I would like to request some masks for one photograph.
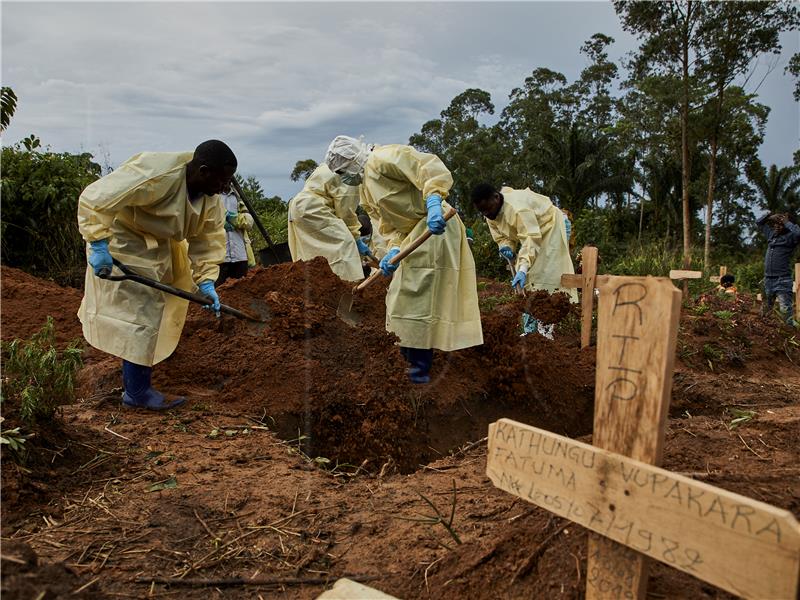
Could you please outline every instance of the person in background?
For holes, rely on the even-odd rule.
[[[254,266],[255,262],[252,250],[248,253],[249,239],[248,233],[254,225],[254,220],[230,187],[222,195],[223,206],[226,212],[224,227],[226,234],[226,252],[224,262],[220,264],[220,273],[215,285],[219,286],[230,278],[237,279],[245,276],[250,266]]]
[[[483,340],[478,302],[475,263],[467,242],[463,222],[456,216],[446,222],[444,215],[449,208],[446,199],[453,182],[451,174],[439,158],[406,145],[371,146],[349,136],[337,136],[329,146],[325,161],[331,170],[355,184],[361,182],[361,203],[373,222],[379,222],[379,233],[386,239],[390,249],[379,263],[384,275],[393,277],[386,296],[386,329],[400,337],[401,352],[409,364],[408,376],[415,383],[429,383],[434,349],[450,351],[482,344]],[[428,229],[433,235],[401,262],[393,265],[390,260]]]
[[[791,259],[800,242],[800,227],[792,221],[786,213],[765,214],[755,222],[766,238],[768,243],[764,261],[764,300],[762,309],[765,314],[771,311],[777,299],[777,307],[786,322],[791,325],[796,325],[793,315],[793,301],[792,296],[793,286],[791,264]]]
[[[308,178],[301,192],[292,198],[289,204],[288,217],[288,241],[293,261],[306,260],[321,256],[327,260],[333,272],[345,281],[358,281],[364,278],[361,255],[371,255],[368,245],[359,240],[361,225],[356,212],[359,200],[358,184],[335,174],[323,163],[318,166]]]
[[[737,292],[737,289],[735,285],[735,277],[731,274],[725,274],[720,278],[720,282],[717,288],[717,292],[721,294],[726,294],[736,296]]]
[[[566,234],[567,239],[570,253],[571,256],[574,251],[575,245],[576,244],[575,237],[575,232],[573,226],[573,221],[574,221],[572,213],[567,209],[561,208],[562,213],[564,214]]]
[[[519,289],[545,290],[551,293],[559,291],[567,293],[573,303],[577,301],[577,290],[561,288],[561,275],[574,273],[566,232],[566,220],[562,212],[545,196],[535,193],[529,189],[519,190],[504,186],[499,192],[492,184],[480,183],[472,190],[471,198],[476,208],[485,218],[492,236],[499,246],[499,255],[508,261],[514,261],[515,273],[511,285]],[[523,317],[523,335],[536,331],[551,339],[553,326],[543,326],[534,316],[526,313]]]
[[[112,172],[87,186],[80,195],[77,216],[79,231],[87,243],[87,266],[84,295],[78,314],[86,341],[97,349],[122,358],[123,404],[128,407],[158,410],[171,408],[185,401],[182,397],[170,402],[151,386],[152,367],[170,356],[178,344],[187,313],[188,301],[130,280],[114,281],[105,279],[112,271],[114,258],[129,266],[140,275],[188,291],[196,287],[212,301],[211,307],[219,317],[220,300],[214,287],[225,255],[225,211],[218,195],[229,186],[237,166],[236,156],[227,145],[217,140],[209,140],[199,145],[194,152],[146,152],[135,155]]]

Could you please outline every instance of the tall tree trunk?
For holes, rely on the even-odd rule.
[[[709,173],[706,206],[706,219],[704,249],[704,271],[708,272],[710,264],[710,245],[713,199],[715,187],[716,169],[716,163],[718,148],[718,138],[724,93],[724,80],[718,83],[718,89],[715,116],[711,139],[711,150],[709,166]]]
[[[690,176],[688,130],[689,106],[689,41],[692,4],[691,0],[687,4],[682,41],[682,88],[681,125],[682,169],[683,246],[683,267],[688,269],[691,261],[689,193]]]

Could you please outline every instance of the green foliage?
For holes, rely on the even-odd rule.
[[[301,178],[306,181],[308,178],[319,165],[314,159],[307,159],[305,160],[297,161],[290,175],[290,179],[293,181],[297,181]]]
[[[717,318],[724,321],[730,321],[735,315],[734,311],[726,310],[714,311],[713,315]]]
[[[10,87],[3,86],[0,89],[0,132],[4,131],[8,126],[15,112],[17,103],[17,99],[16,95]]]
[[[56,348],[54,325],[52,317],[48,317],[46,324],[28,340],[17,340],[1,343],[4,362],[3,402],[11,402],[13,406],[19,406],[19,417],[24,424],[31,426],[52,419],[57,407],[74,400],[74,386],[76,373],[82,365],[81,352],[75,341],[60,353]]]
[[[267,197],[257,179],[251,175],[245,178],[236,173],[237,179],[244,193],[253,206],[260,220],[272,239],[273,243],[280,243],[288,240],[288,205],[278,196]],[[267,244],[258,228],[254,226],[249,234],[255,251],[265,248]]]
[[[764,265],[762,257],[759,257],[747,262],[737,265],[733,269],[729,268],[729,272],[733,272],[735,279],[735,283],[737,290],[741,292],[758,293],[762,288],[762,283],[764,275]]]
[[[3,259],[7,264],[54,278],[62,282],[73,283],[81,278],[85,269],[85,245],[78,231],[76,220],[78,198],[83,189],[99,177],[101,169],[89,153],[79,154],[40,152],[17,145],[2,148],[2,219],[0,223]]]

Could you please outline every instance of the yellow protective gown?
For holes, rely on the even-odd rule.
[[[517,190],[505,186],[501,190],[505,201],[496,219],[486,219],[492,236],[499,246],[508,246],[517,253],[516,270],[527,269],[526,289],[532,290],[541,289],[550,292],[561,291],[568,294],[572,302],[577,302],[577,289],[560,287],[561,274],[574,274],[574,268],[571,260],[563,213],[548,198],[529,189]]]
[[[194,153],[147,153],[135,155],[116,170],[88,186],[80,196],[78,210],[79,231],[87,242],[109,238],[109,248],[111,255],[143,276],[192,292],[195,284],[207,279],[216,281],[219,271],[218,264],[225,259],[226,236],[223,228],[225,213],[219,196],[205,196],[189,202],[186,181],[186,166]],[[130,281],[106,281],[95,276],[92,268],[88,266],[85,278],[85,293],[78,313],[86,340],[94,347],[139,365],[151,366],[167,358],[177,346],[185,320],[188,301]]]
[[[450,351],[482,344],[483,340],[478,303],[475,263],[466,238],[464,225],[456,215],[447,224],[445,234],[433,236],[401,262],[391,281],[386,299],[386,328],[398,336],[403,347],[426,349],[433,348]],[[379,222],[379,232],[386,240],[387,247],[405,247],[427,230],[425,198],[434,192],[446,198],[453,182],[451,174],[439,158],[403,145],[375,146],[366,163],[361,192],[361,201],[371,218]],[[450,206],[443,201],[443,213]]]
[[[358,204],[358,187],[348,186],[323,163],[309,176],[302,191],[290,200],[288,212],[288,242],[293,261],[309,260],[320,255],[326,259],[334,273],[346,281],[358,281],[363,279],[361,260],[355,241],[360,232],[360,224],[356,212]]]

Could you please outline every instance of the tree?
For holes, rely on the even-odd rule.
[[[749,178],[759,194],[759,203],[762,208],[772,213],[778,213],[787,212],[797,214],[800,210],[800,170],[796,167],[786,167],[780,168],[773,164],[767,169],[757,160],[750,167],[747,172]]]
[[[302,160],[296,162],[295,166],[290,175],[290,179],[293,181],[297,181],[302,177],[305,181],[309,177],[318,166],[318,163],[312,159],[308,159]]]
[[[0,89],[0,132],[4,131],[8,126],[16,110],[17,98],[11,87],[2,86]]]
[[[745,73],[756,58],[765,53],[780,54],[779,32],[797,27],[797,9],[787,2],[751,2],[709,2],[698,27],[699,51],[705,57],[698,70],[698,74],[712,90],[709,102],[713,107],[708,113],[709,158],[704,253],[704,265],[709,266],[713,200],[716,180],[716,166],[720,133],[726,121],[733,116],[724,112],[726,91],[736,78]]]
[[[455,182],[447,200],[463,211],[467,217],[475,217],[476,213],[469,199],[472,187],[482,181],[496,179],[495,175],[505,162],[503,144],[496,134],[496,129],[480,124],[480,116],[494,114],[494,106],[489,93],[479,89],[468,89],[454,98],[446,109],[440,113],[440,119],[431,120],[423,124],[420,132],[412,135],[408,143],[418,150],[438,155],[452,173]]]
[[[615,9],[622,21],[623,28],[640,38],[642,42],[633,63],[635,78],[649,74],[677,76],[680,85],[681,170],[683,233],[683,260],[685,268],[689,266],[691,259],[691,216],[689,199],[691,178],[689,117],[691,108],[692,89],[696,82],[695,73],[702,63],[702,58],[698,54],[700,44],[698,29],[707,10],[707,3],[694,0],[675,0],[668,2],[655,2],[636,0],[614,0]]]

